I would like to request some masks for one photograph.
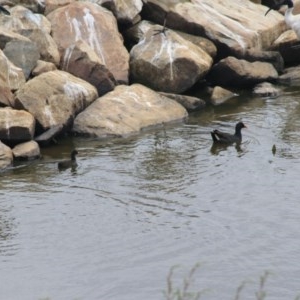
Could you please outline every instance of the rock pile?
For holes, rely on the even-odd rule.
[[[287,31],[283,16],[275,10],[264,17],[267,7],[247,0],[238,1],[196,0],[181,1],[167,0],[104,0],[77,1],[73,0],[15,0],[13,4],[6,2],[10,15],[0,15],[0,156],[0,168],[5,168],[13,163],[13,159],[34,159],[40,156],[40,147],[49,144],[55,137],[64,133],[71,133],[102,138],[125,136],[136,134],[143,129],[185,119],[190,111],[201,109],[206,104],[203,100],[183,94],[201,82],[211,86],[218,86],[213,95],[213,104],[220,105],[232,93],[222,88],[248,88],[265,81],[276,82],[283,70],[283,57],[290,60],[286,39],[279,37]],[[285,46],[280,48],[280,38]],[[289,36],[288,42],[294,39]]]

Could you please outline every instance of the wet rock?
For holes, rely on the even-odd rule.
[[[239,95],[231,91],[218,86],[215,86],[212,92],[211,99],[211,104],[215,105],[216,106],[224,103],[228,100]]]
[[[114,89],[114,88],[117,83],[113,75],[106,67],[101,61],[95,52],[91,48],[88,44],[82,41],[79,41],[74,44],[65,50],[65,52],[62,57],[61,69],[74,75],[88,82],[96,87],[98,92],[99,96],[104,94]]]
[[[268,82],[264,82],[259,84],[254,87],[253,92],[254,94],[263,97],[276,97],[280,95],[281,91],[281,90],[277,88],[272,84]]]
[[[8,90],[14,91],[18,89],[24,84],[25,84],[25,77],[22,69],[17,67],[11,62],[8,59],[1,49],[0,52],[0,65],[1,83],[1,87],[3,92],[5,89],[10,89]],[[12,96],[8,95],[8,99],[12,98],[10,97]],[[7,94],[6,91],[5,94]]]
[[[275,51],[263,51],[255,49],[249,49],[251,50],[247,50],[243,56],[243,60],[244,59],[250,62],[255,62],[257,61],[271,63],[277,71],[279,73],[283,72],[284,66],[284,62],[283,58],[280,53],[281,52]]]
[[[149,30],[142,41],[133,47],[130,53],[130,70],[133,81],[141,83],[155,90],[172,93],[181,93],[192,87],[195,83],[206,75],[212,64],[212,59],[205,51],[184,39],[174,32],[168,30],[164,33],[155,34],[154,30]]]
[[[2,170],[12,165],[13,160],[13,156],[11,148],[7,146],[0,141],[0,169]]]
[[[254,62],[252,63],[245,60],[240,60],[233,57],[228,57],[215,64],[212,68],[207,79],[214,85],[226,86],[245,87],[250,87],[261,82],[268,81],[274,81],[278,78],[278,74],[272,64],[261,62]]]
[[[59,124],[60,125],[56,125],[50,128],[39,136],[35,137],[35,141],[41,146],[47,146],[51,144],[57,144],[57,142],[55,138],[61,133],[63,129],[63,125]]]
[[[25,111],[21,110],[17,110],[9,108],[0,108],[0,140],[4,141],[5,143],[14,144],[26,141],[32,140],[35,132],[35,120],[33,116],[29,113]]]
[[[61,54],[63,54],[66,49],[75,44],[78,40],[82,40],[88,44],[95,52],[99,57],[101,61],[112,74],[118,83],[128,83],[129,65],[129,55],[123,44],[123,41],[118,29],[116,21],[112,13],[96,4],[85,2],[75,2],[66,6],[59,8],[47,15],[52,25],[52,35],[56,43]]]
[[[11,62],[16,66],[22,69],[26,79],[28,79],[30,75],[32,70],[36,65],[40,57],[39,51],[35,43],[34,43],[30,41],[18,41],[17,40],[6,43],[5,47],[3,50],[4,53]]]
[[[180,104],[189,112],[197,111],[201,110],[206,106],[206,102],[203,100],[199,98],[185,95],[175,94],[160,92],[159,94],[171,99],[174,100]]]
[[[300,66],[295,66],[297,67],[291,67],[284,70],[283,74],[279,76],[278,81],[280,83],[284,84],[297,86],[300,85]]]
[[[255,4],[248,1],[239,2],[228,0],[221,1],[213,0],[175,1],[165,0],[160,1],[154,0],[147,0],[143,8],[143,16],[148,19],[156,23],[162,24],[167,11],[167,27],[192,34],[207,37],[217,45],[221,58],[230,55],[244,54],[245,50],[250,48],[265,49],[269,47],[279,34],[286,30],[284,18],[281,14],[274,12],[271,17],[264,17],[266,10],[265,6]]]
[[[116,137],[122,137],[139,133],[142,130],[157,126],[161,126],[166,123],[182,120],[187,116],[187,111],[181,105],[174,101],[157,93],[150,89],[139,84],[134,84],[130,86],[121,85],[117,86],[114,90],[99,98],[84,111],[77,116],[74,122],[73,132],[81,135],[94,136],[101,138]]]
[[[53,63],[47,62],[40,60],[38,60],[36,65],[34,69],[32,70],[32,74],[33,76],[37,76],[43,73],[56,70],[57,69],[55,65]]]
[[[38,143],[34,141],[31,141],[23,143],[17,145],[12,149],[13,155],[15,160],[32,160],[36,159],[40,157],[40,149]]]
[[[24,109],[31,113],[35,118],[44,131],[56,125],[63,124],[65,129],[70,126],[76,114],[77,114],[83,110],[97,98],[97,91],[92,85],[64,71],[57,70],[44,73],[30,80],[17,91],[15,95],[15,107],[19,109]]]
[[[281,35],[279,37],[272,45],[271,48],[272,50],[277,51],[282,55],[283,59],[286,64],[296,64],[300,62],[300,42],[297,37],[296,33],[292,30],[288,30]]]

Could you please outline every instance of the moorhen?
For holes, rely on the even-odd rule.
[[[246,127],[243,122],[240,122],[236,124],[235,129],[235,133],[233,134],[225,133],[218,130],[215,130],[211,132],[211,137],[212,135],[213,142],[225,144],[237,143],[241,143],[242,139],[241,129]]]
[[[61,170],[69,168],[75,168],[77,167],[76,156],[78,154],[77,150],[73,150],[71,153],[71,160],[65,160],[58,163],[58,168]]]

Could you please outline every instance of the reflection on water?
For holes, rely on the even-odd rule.
[[[0,228],[1,292],[3,299],[116,299],[120,300],[145,299],[163,299],[166,277],[171,266],[179,264],[187,268],[200,261],[202,275],[195,279],[195,285],[211,290],[203,299],[219,299],[219,295],[225,295],[229,299],[233,299],[237,288],[243,280],[256,281],[266,269],[277,275],[268,279],[270,299],[294,299],[299,286],[298,277],[298,268],[300,240],[299,227],[299,215],[300,207],[298,181],[300,154],[300,125],[299,110],[300,92],[292,87],[276,99],[252,97],[244,93],[223,107],[208,107],[205,111],[192,114],[187,123],[169,127],[124,140],[102,141],[92,139],[72,138],[61,141],[58,146],[42,149],[42,160],[19,164],[0,174]],[[239,145],[213,145],[209,131],[218,128],[229,132],[240,119],[248,126],[243,132],[243,142]],[[77,169],[60,172],[57,167],[57,162],[68,157],[73,148],[79,149]],[[242,299],[253,299],[255,287],[250,285],[243,290]]]

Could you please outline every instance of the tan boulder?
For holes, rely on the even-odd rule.
[[[274,81],[278,78],[278,74],[273,65],[269,63],[259,62],[251,62],[233,57],[228,57],[218,62],[218,63],[213,66],[207,78],[213,85],[227,86],[242,87],[250,87],[261,82],[268,81]]]
[[[14,144],[17,143],[33,139],[35,131],[35,120],[33,116],[29,113],[25,111],[8,108],[0,108],[0,140]]]
[[[272,43],[286,28],[283,16],[275,11],[271,17],[265,17],[266,7],[262,5],[255,4],[249,1],[215,0],[202,0],[180,1],[175,2],[171,0],[147,0],[144,6],[143,11],[149,20],[162,24],[167,11],[167,27],[183,31],[189,33],[206,37],[213,41],[219,49],[219,53],[223,58],[229,54],[243,54],[245,50],[250,48],[265,49],[269,47]]]
[[[17,5],[11,8],[10,10],[11,16],[3,18],[2,16],[0,19],[0,27],[8,29],[12,31],[17,32],[20,30],[36,29],[40,29],[48,33],[52,32],[51,31],[51,24],[43,14],[38,13],[34,13],[33,10],[27,8],[23,4]]]
[[[155,90],[173,93],[182,93],[194,85],[197,81],[205,76],[212,64],[213,60],[206,52],[192,43],[184,39],[173,31],[167,30],[165,34],[161,33],[157,34],[154,30],[149,30],[141,41],[133,47],[130,53],[130,70],[132,78],[135,82],[141,83]]]
[[[21,5],[25,7],[23,8],[27,8],[27,9],[37,13],[42,13],[44,10],[44,0],[43,1],[39,0],[13,0],[14,5]]]
[[[32,74],[33,76],[37,76],[43,73],[56,70],[57,69],[55,65],[53,63],[47,62],[40,60],[38,60],[36,65],[34,69],[32,70]]]
[[[234,97],[238,96],[239,95],[231,91],[218,86],[215,86],[212,92],[211,99],[210,99],[212,104],[216,106],[224,103],[228,100]]]
[[[143,4],[142,0],[126,0],[128,1],[120,0],[96,0],[95,3],[96,3],[103,6],[112,11],[116,18],[117,18],[118,22],[128,24],[134,24],[138,18],[140,13],[142,9]]]
[[[278,81],[278,82],[283,84],[299,86],[300,84],[300,66],[296,66],[294,67],[290,67],[285,69],[282,75],[279,76]]]
[[[83,80],[63,71],[57,70],[44,73],[30,80],[17,91],[15,95],[15,106],[20,109],[24,109],[28,111],[34,116],[41,127],[46,130],[56,125],[63,124],[66,128],[71,124],[75,115],[82,111],[98,97],[95,87]]]
[[[38,143],[32,140],[32,141],[27,142],[16,145],[12,150],[13,154],[15,160],[31,160],[36,159],[40,157],[40,149]]]
[[[13,159],[13,154],[11,148],[7,146],[0,141],[0,169],[4,169],[12,165]]]
[[[280,95],[281,94],[281,90],[272,84],[268,82],[264,82],[255,86],[253,90],[253,94],[263,97],[276,97]]]
[[[104,94],[114,89],[116,82],[112,74],[101,61],[95,52],[91,48],[88,44],[81,40],[73,45],[67,48],[62,56],[61,69],[74,75],[90,83],[96,87],[98,92],[99,96]]]
[[[142,130],[157,126],[161,126],[166,123],[183,120],[187,116],[187,112],[179,103],[161,95],[146,87],[139,84],[134,84],[130,86],[121,85],[116,87],[114,91],[108,93],[98,99],[84,111],[77,116],[74,122],[73,131],[78,134],[98,137],[102,138],[113,137],[122,137],[138,133]]]
[[[45,6],[44,15],[48,15],[51,12],[57,9],[58,8],[60,8],[69,4],[76,1],[77,0],[44,0],[44,1]]]
[[[129,55],[123,44],[123,40],[118,30],[116,21],[112,13],[96,4],[85,2],[75,2],[58,9],[57,9],[46,16],[50,21],[52,25],[52,35],[56,43],[61,54],[69,47],[75,44],[77,41],[82,40],[86,42],[95,52],[99,57],[101,61],[112,74],[119,83],[128,83],[129,61]]]

